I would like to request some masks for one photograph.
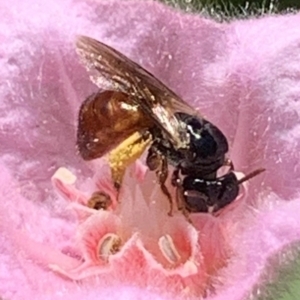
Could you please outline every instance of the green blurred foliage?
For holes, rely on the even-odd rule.
[[[300,0],[263,0],[259,1],[231,0],[159,0],[180,9],[191,12],[200,12],[214,17],[222,21],[229,19],[233,17],[243,18],[247,18],[254,15],[261,15],[265,14],[283,12],[287,12],[294,11],[300,8]]]
[[[279,11],[286,10],[292,8],[300,8],[300,1],[298,0],[287,0],[269,1],[271,0],[265,1],[247,1],[235,0],[230,1],[236,6],[240,5],[241,6],[245,6],[247,2],[255,3],[258,6],[271,7],[269,6],[275,5],[278,9]],[[222,1],[225,2],[230,2],[228,1]]]
[[[262,284],[255,289],[252,297],[248,298],[255,300],[300,300],[300,261],[299,242],[294,245],[290,246],[278,255],[270,259],[269,264],[261,280]]]

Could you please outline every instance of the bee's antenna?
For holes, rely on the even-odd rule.
[[[247,181],[252,178],[258,175],[266,170],[265,168],[261,168],[256,170],[255,170],[246,175],[242,178],[238,180],[238,184],[240,184],[246,181]]]

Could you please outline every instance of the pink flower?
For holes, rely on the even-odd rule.
[[[69,270],[60,267],[61,262],[57,265],[51,265],[50,268],[71,279],[78,280],[92,276],[114,274],[124,273],[123,282],[140,282],[139,286],[156,285],[158,280],[175,287],[174,291],[180,294],[183,289],[189,289],[188,295],[201,295],[208,288],[211,275],[226,264],[229,254],[229,246],[221,225],[221,216],[217,221],[214,217],[205,214],[197,217],[193,217],[195,224],[191,225],[179,211],[172,219],[167,214],[169,209],[167,201],[158,186],[153,185],[156,179],[153,173],[149,172],[139,184],[139,179],[127,172],[119,198],[120,203],[112,211],[110,207],[107,211],[91,209],[87,207],[88,197],[84,197],[81,192],[72,185],[63,181],[69,173],[61,168],[53,178],[53,184],[62,195],[71,202],[71,207],[77,212],[79,223],[77,231],[77,242],[80,247],[82,260],[76,267]],[[94,179],[98,190],[111,194],[112,187],[102,178],[109,178],[103,174],[104,165],[100,170],[101,175]],[[142,277],[141,272],[148,275]],[[131,268],[134,272],[130,277]],[[134,174],[141,174],[132,170]]]
[[[29,0],[24,3],[13,0],[1,3],[1,91],[2,106],[0,140],[1,161],[0,260],[0,295],[5,299],[183,299],[206,295],[208,299],[245,299],[266,283],[263,278],[273,273],[275,265],[268,264],[271,257],[284,257],[284,249],[300,240],[299,211],[299,132],[298,99],[300,90],[299,75],[299,15],[267,16],[258,20],[234,21],[228,24],[220,24],[195,15],[185,15],[155,2],[133,1],[49,1]],[[107,43],[123,52],[156,75],[224,131],[230,143],[230,158],[234,161],[236,169],[246,173],[258,167],[265,167],[267,172],[249,182],[248,193],[216,218],[206,215],[192,215],[193,225],[189,224],[182,216],[166,217],[167,201],[162,200],[156,185],[150,184],[155,174],[147,173],[144,182],[127,173],[121,204],[114,203],[108,211],[93,211],[85,206],[88,197],[101,186],[113,196],[105,169],[98,160],[87,165],[75,152],[76,117],[80,103],[97,88],[90,81],[75,52],[74,41],[77,34],[87,35]],[[54,184],[65,197],[58,196],[51,183],[51,179],[56,170],[63,166],[77,176],[64,183],[53,178]]]

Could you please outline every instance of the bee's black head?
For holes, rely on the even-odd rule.
[[[194,212],[215,212],[221,209],[229,204],[235,200],[238,195],[239,191],[239,182],[236,176],[233,172],[229,172],[223,176],[218,178],[214,180],[205,180],[200,178],[189,176],[185,177],[183,181],[184,196],[186,207],[189,211]]]

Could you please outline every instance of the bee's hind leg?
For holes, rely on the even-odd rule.
[[[150,147],[146,161],[147,165],[151,171],[156,171],[156,172],[158,179],[159,184],[162,191],[167,197],[170,205],[170,209],[168,213],[169,217],[173,215],[173,202],[172,197],[170,193],[165,184],[166,181],[168,177],[168,163],[166,157],[157,152],[154,147]]]

